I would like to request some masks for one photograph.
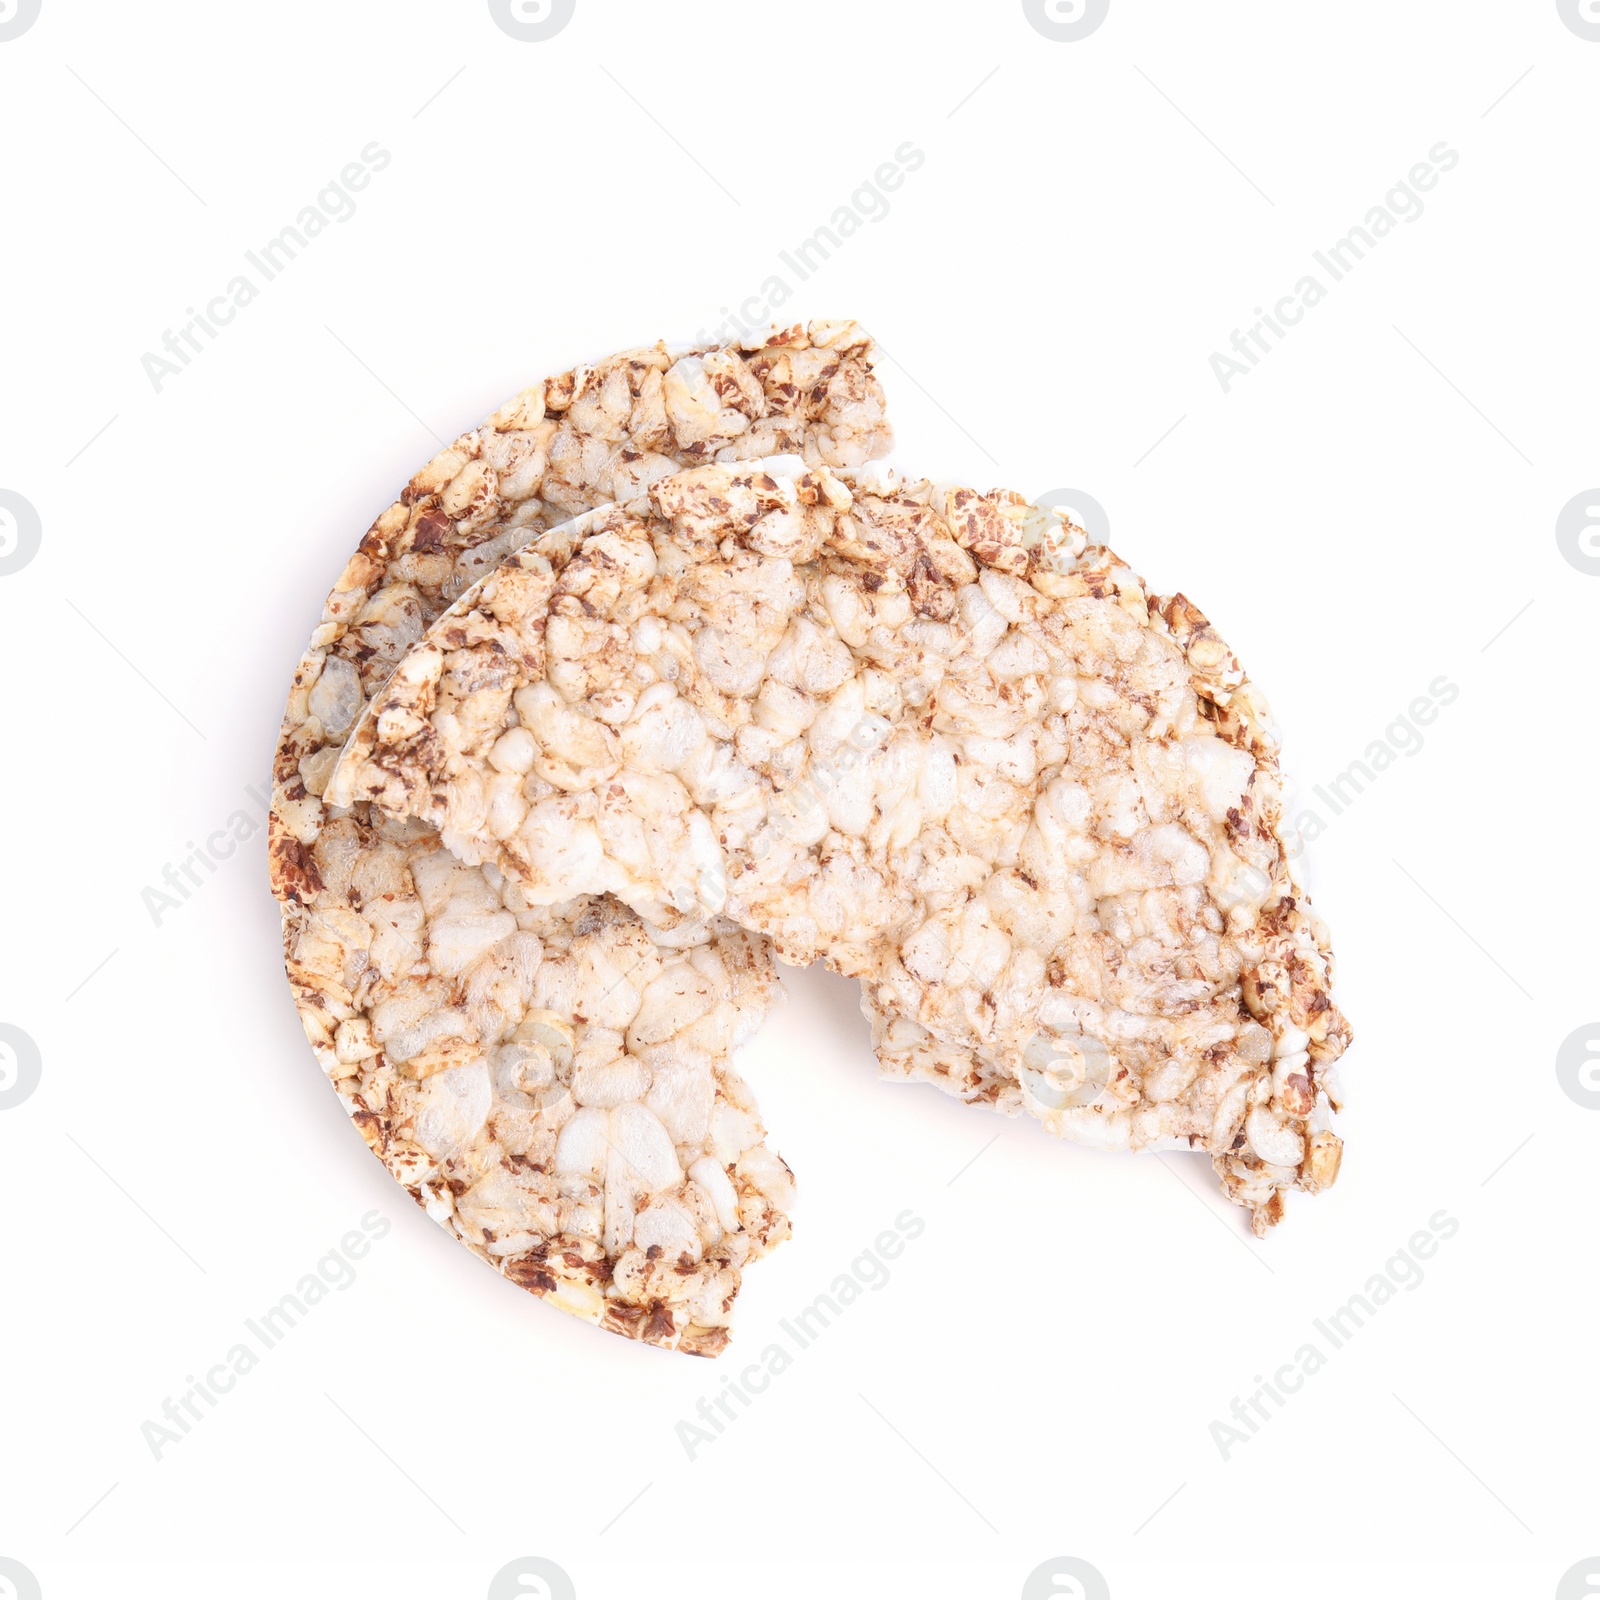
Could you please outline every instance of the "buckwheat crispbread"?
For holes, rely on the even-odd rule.
[[[505,876],[531,905],[609,893],[663,931],[717,917],[763,935],[787,963],[818,959],[860,980],[883,1067],[1010,1113],[1026,1109],[1055,1133],[1108,1148],[1203,1147],[1259,1232],[1280,1218],[1285,1188],[1326,1188],[1338,1171],[1327,1071],[1349,1038],[1331,998],[1327,935],[1294,882],[1282,842],[1276,744],[1263,701],[1200,613],[1183,596],[1153,597],[1115,554],[1019,497],[792,460],[691,468],[514,554],[438,619],[357,722],[328,784],[330,799],[435,827],[454,856]]]
[[[721,1349],[741,1267],[787,1235],[792,1176],[765,1144],[753,1102],[728,1055],[758,1025],[772,990],[771,964],[761,943],[726,923],[680,921],[671,936],[655,935],[618,904],[588,896],[534,907],[494,869],[463,867],[427,827],[324,802],[325,785],[342,739],[394,665],[459,593],[548,526],[699,461],[746,458],[788,448],[817,463],[859,464],[890,446],[868,338],[851,323],[816,324],[676,356],[657,344],[535,384],[432,461],[370,530],[339,580],[295,679],[277,752],[270,846],[274,890],[283,906],[286,966],[308,1036],[367,1142],[434,1218],[515,1282],[614,1331],[706,1355]]]
[[[598,505],[635,498],[652,482],[698,461],[758,458],[789,449],[828,467],[852,467],[887,454],[891,442],[868,336],[853,322],[834,322],[776,330],[739,348],[715,347],[674,357],[663,344],[631,350],[533,385],[429,462],[367,532],[327,600],[323,618],[295,675],[275,757],[272,841],[275,892],[284,904],[303,903],[302,852],[316,837],[326,774],[364,702],[443,609],[511,552],[545,529]]]

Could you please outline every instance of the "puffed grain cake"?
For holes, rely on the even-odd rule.
[[[441,617],[356,724],[329,785],[335,799],[426,822],[460,860],[493,866],[535,903],[610,893],[660,930],[717,916],[764,936],[785,963],[819,959],[860,980],[883,1068],[1011,1113],[1027,1110],[1054,1132],[1105,1148],[1204,1148],[1259,1233],[1281,1217],[1284,1190],[1326,1188],[1339,1168],[1329,1070],[1349,1039],[1332,997],[1329,944],[1282,847],[1277,745],[1264,702],[1204,617],[1182,595],[1154,596],[1114,553],[1019,496],[790,460],[690,468],[521,550]]]
[[[426,827],[322,801],[341,740],[392,667],[452,600],[510,552],[554,524],[694,462],[797,450],[808,460],[849,466],[885,453],[891,444],[867,338],[853,323],[815,323],[677,356],[658,343],[534,384],[431,461],[371,528],[339,579],[293,684],[276,755],[270,846],[273,888],[283,907],[286,966],[307,1035],[368,1144],[435,1219],[515,1282],[617,1332],[707,1355],[721,1348],[741,1266],[787,1235],[792,1176],[766,1145],[754,1104],[727,1055],[758,1023],[771,991],[771,964],[761,944],[728,925],[681,924],[670,940],[655,938],[619,906],[589,897],[532,909],[492,870],[461,870]],[[653,1075],[642,1096],[626,1098],[620,1054]],[[569,1173],[544,1182],[563,1135]],[[623,1244],[624,1215],[632,1205],[636,1240]]]

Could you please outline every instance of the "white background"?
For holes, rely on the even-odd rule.
[[[1546,1],[1312,6],[1116,1],[1092,38],[1053,43],[1014,4],[585,0],[556,39],[514,42],[479,4],[128,5],[47,0],[34,27],[0,47],[0,143],[5,175],[0,483],[38,508],[41,552],[0,584],[5,699],[0,1019],[37,1041],[43,1082],[0,1120],[0,1553],[29,1567],[45,1595],[478,1597],[514,1556],[558,1561],[582,1596],[1014,1596],[1047,1557],[1092,1561],[1115,1596],[1554,1594],[1564,1571],[1600,1550],[1593,1372],[1599,1120],[1558,1086],[1558,1045],[1595,1016],[1596,615],[1600,584],[1559,554],[1557,512],[1600,479],[1595,187],[1600,56]],[[1353,1020],[1342,1179],[1257,1244],[1198,1158],[1100,1156],[875,1074],[851,984],[801,973],[744,1065],[802,1190],[794,1239],[747,1274],[731,1351],[714,1365],[607,1338],[503,1283],[428,1222],[366,1153],[311,1058],[285,987],[261,831],[157,928],[140,892],[264,785],[286,685],[332,581],[372,517],[437,447],[533,378],[629,344],[711,328],[909,139],[927,160],[784,306],[784,317],[857,316],[879,336],[901,465],[1033,493],[1069,484],[1099,499],[1124,558],[1206,610],[1271,699],[1304,791],[1345,769],[1441,674],[1460,696],[1310,847],[1312,884],[1341,956],[1339,998]],[[394,1223],[359,1270],[158,1463],[139,1429],[374,1208]],[[349,219],[330,228],[158,394],[140,361],[372,140],[393,154]],[[674,1428],[908,1207],[927,1228],[870,1292],[691,1462]],[[1443,140],[1460,163],[1228,394],[1208,363]],[[1209,1430],[1443,1208],[1460,1230],[1258,1433],[1224,1460]]]

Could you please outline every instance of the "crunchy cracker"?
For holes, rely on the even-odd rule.
[[[329,783],[330,798],[427,823],[455,856],[505,875],[533,905],[609,893],[663,931],[718,916],[763,935],[786,963],[821,959],[862,982],[882,1066],[1008,1113],[1026,1110],[1058,1134],[1107,1148],[1204,1148],[1259,1233],[1281,1217],[1284,1190],[1326,1188],[1339,1165],[1328,1070],[1349,1039],[1332,998],[1329,946],[1282,849],[1277,744],[1264,703],[1206,619],[1182,596],[1150,596],[1130,568],[1064,518],[1015,496],[791,459],[690,468],[511,555],[418,640],[354,729]]]
[[[464,868],[426,827],[323,801],[338,748],[370,696],[452,600],[529,539],[591,505],[631,496],[689,463],[794,450],[819,463],[857,465],[890,447],[868,339],[853,323],[812,323],[729,346],[673,354],[656,344],[535,384],[428,464],[373,526],[338,581],[292,687],[275,762],[270,848],[273,888],[283,907],[286,965],[307,1035],[367,1142],[434,1218],[516,1283],[616,1332],[705,1355],[721,1349],[741,1267],[787,1235],[792,1175],[764,1142],[753,1100],[728,1061],[731,1050],[757,1026],[772,991],[770,963],[762,944],[725,923],[681,921],[671,936],[655,936],[620,905],[586,896],[535,908],[493,868]]]

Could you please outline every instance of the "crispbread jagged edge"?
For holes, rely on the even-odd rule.
[[[1182,595],[1150,597],[1141,580],[1111,550],[1092,546],[1083,556],[1101,569],[1097,579],[1108,587],[1094,593],[1143,612],[1147,624],[1172,637],[1180,647],[1202,706],[1211,705],[1218,735],[1250,757],[1256,770],[1250,784],[1264,778],[1254,799],[1264,807],[1258,819],[1273,839],[1275,869],[1267,902],[1287,922],[1272,950],[1298,984],[1303,978],[1312,989],[1312,1009],[1331,1012],[1331,1035],[1319,1041],[1314,1057],[1320,1062],[1337,1058],[1348,1039],[1348,1030],[1329,1000],[1325,929],[1308,910],[1291,879],[1279,832],[1277,742],[1270,729],[1265,704],[1208,622]],[[1213,1150],[1214,1163],[1230,1197],[1251,1209],[1253,1226],[1259,1234],[1282,1215],[1283,1168],[1268,1172],[1254,1154]],[[1312,1128],[1311,1146],[1293,1176],[1294,1183],[1313,1192],[1330,1184],[1337,1173],[1339,1142],[1330,1131]],[[458,601],[414,650],[429,647],[450,621],[474,609],[490,580],[486,579]],[[1284,984],[1276,1005],[1270,992],[1260,1006],[1241,1005],[1241,1013],[1264,1017],[1288,1007],[1292,985]],[[1146,1147],[1193,1148],[1201,1142],[1193,1134]],[[339,764],[362,755],[355,732]],[[866,993],[863,1006],[871,1019],[880,1000]],[[761,471],[768,463],[753,461],[739,464],[742,470]],[[943,1047],[953,1056],[971,1060],[970,1054],[953,1045]],[[924,1074],[948,1089],[949,1074]],[[908,1076],[903,1069],[883,1063],[893,1076]],[[1242,1130],[1234,1141],[1234,1151],[1244,1144]],[[998,1106],[1003,1110],[1020,1110],[1020,1104]],[[1241,1101],[1239,1128],[1246,1108]]]
[[[1266,774],[1263,799],[1270,811],[1265,818],[1277,847],[1272,884],[1276,904],[1284,906],[1291,942],[1287,993],[1262,995],[1261,966],[1252,977],[1260,1003],[1270,1012],[1274,997],[1291,1013],[1296,1002],[1309,1006],[1314,1016],[1329,1014],[1325,1036],[1313,1036],[1307,1050],[1312,1061],[1327,1069],[1342,1056],[1352,1039],[1351,1027],[1330,998],[1335,974],[1328,926],[1313,910],[1293,856],[1283,848],[1283,778],[1279,756],[1281,742],[1265,699],[1215,628],[1182,592],[1151,600],[1152,614],[1160,616],[1179,643],[1216,713],[1214,724],[1219,736],[1255,759],[1258,776]],[[1282,1217],[1282,1187],[1261,1182],[1252,1157],[1214,1152],[1212,1164],[1230,1197],[1251,1210],[1253,1231],[1260,1237]],[[1336,1182],[1342,1157],[1342,1142],[1325,1122],[1321,1099],[1335,1112],[1340,1106],[1337,1090],[1323,1071],[1315,1076],[1320,1102],[1312,1114],[1309,1147],[1294,1186],[1314,1194]],[[1245,998],[1249,1006],[1250,980],[1245,979]],[[1314,974],[1308,986],[1305,969]]]
[[[1202,703],[1211,703],[1217,735],[1252,758],[1258,778],[1266,779],[1257,797],[1278,848],[1269,900],[1288,904],[1296,958],[1316,967],[1322,998],[1330,996],[1333,983],[1333,959],[1327,926],[1312,909],[1293,856],[1282,848],[1280,741],[1265,700],[1211,623],[1181,591],[1166,596],[1150,593],[1134,569],[1108,546],[1085,545],[1080,562],[1099,561],[1111,586],[1120,590],[1117,569],[1129,572],[1154,625],[1183,647]],[[936,1038],[906,1051],[887,1050],[888,1024],[905,1015],[887,992],[876,996],[863,980],[861,1002],[883,1075],[895,1081],[925,1082],[970,1104],[984,1105],[1006,1117],[1018,1117],[1027,1109],[1015,1079],[974,1074],[972,1053]],[[1264,1178],[1254,1156],[1212,1151],[1212,1165],[1229,1198],[1249,1211],[1252,1230],[1259,1238],[1283,1218],[1283,1185]],[[1292,1185],[1313,1194],[1332,1186],[1339,1172],[1342,1144],[1330,1127],[1312,1127],[1307,1156]],[[1353,1037],[1347,1020],[1330,1004],[1333,1021],[1328,1041],[1311,1047],[1311,1058],[1327,1068],[1341,1056]],[[1151,1152],[1202,1148],[1193,1137],[1176,1136],[1141,1147]],[[1336,1089],[1319,1072],[1317,1087],[1332,1112],[1342,1108]],[[965,1076],[973,1085],[966,1093],[956,1086]],[[1244,1144],[1242,1131],[1236,1135],[1234,1149]],[[1309,1123],[1327,1120],[1314,1114]]]
[[[297,697],[309,694],[328,660],[328,651],[344,636],[363,603],[377,591],[377,579],[390,575],[375,559],[391,534],[404,538],[416,520],[414,489],[452,453],[461,455],[453,471],[478,458],[483,434],[504,419],[511,425],[536,394],[541,418],[552,389],[566,389],[565,412],[595,372],[639,354],[669,353],[674,363],[685,354],[709,355],[729,348],[750,357],[770,351],[837,350],[840,356],[828,373],[828,391],[844,361],[853,356],[871,384],[872,345],[853,323],[813,323],[775,330],[765,342],[744,340],[737,346],[695,346],[668,352],[664,346],[642,347],[531,385],[493,415],[483,427],[461,436],[414,479],[407,490],[373,526],[342,573],[311,643],[296,670],[275,756],[273,804],[269,821],[269,848],[274,892],[282,907],[286,964],[292,993],[313,1053],[333,1083],[341,1082],[340,1063],[333,1041],[326,995],[295,977],[293,954],[298,927],[315,895],[317,874],[310,850],[320,831],[320,811],[296,830],[289,825],[286,808],[307,796],[300,771],[304,757],[295,737],[304,731],[307,718],[295,716]],[[537,516],[517,521],[530,502],[536,506],[546,478],[545,473],[501,518],[489,521],[484,537],[466,548],[474,551],[525,526],[530,540],[540,534]],[[849,397],[837,412],[821,411],[814,426],[801,414],[792,426],[810,451],[814,438],[824,436],[837,450],[841,437],[850,438]],[[686,1328],[676,1343],[696,1354],[715,1354],[726,1337],[725,1328]],[[342,1094],[340,1098],[375,1154],[383,1155],[375,1117]],[[887,450],[889,437],[880,408],[877,426],[866,416],[864,459]],[[505,1260],[488,1258],[470,1239],[460,1240],[506,1276]],[[600,1323],[602,1316],[558,1299],[563,1308]],[[428,489],[431,507],[449,487],[441,480]],[[534,1293],[556,1294],[539,1283],[523,1282]],[[635,1337],[651,1337],[645,1329],[614,1328]],[[415,1186],[407,1186],[421,1205],[428,1202]],[[363,576],[346,583],[360,565]]]
[[[398,676],[421,648],[429,647],[432,637],[475,606],[485,587],[499,575],[503,562],[487,572],[438,615],[366,703],[339,748],[323,794],[337,793],[352,764],[371,755],[372,735],[381,700],[392,690]],[[598,506],[540,532],[508,554],[506,560],[527,555],[539,555],[549,560],[558,573],[570,558],[580,552],[583,540],[606,515],[627,510],[615,502]],[[326,802],[342,809],[369,802],[358,800],[341,802],[335,798]]]

